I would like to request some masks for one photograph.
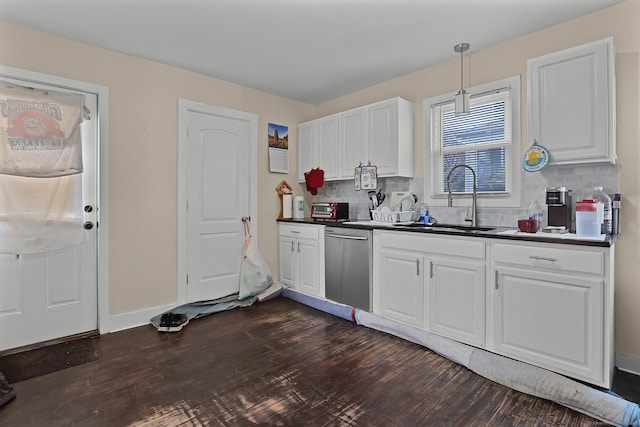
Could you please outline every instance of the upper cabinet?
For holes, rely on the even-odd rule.
[[[317,144],[317,123],[313,121],[304,123],[298,125],[298,182],[304,182],[305,180],[304,173],[309,171],[313,168],[318,167]]]
[[[324,180],[340,180],[353,179],[355,168],[360,165],[374,165],[378,167],[378,177],[402,176],[413,177],[414,144],[413,103],[401,98],[394,98],[384,101],[303,123],[298,126],[299,146],[298,180],[304,182],[304,173],[313,168],[320,167],[325,171]]]
[[[340,175],[345,178],[353,177],[355,168],[361,163],[366,164],[367,163],[363,160],[367,158],[367,107],[362,107],[347,111],[340,114],[341,119],[340,136],[340,151],[338,155],[340,167]]]
[[[339,177],[338,164],[338,158],[335,154],[339,148],[339,115],[335,114],[321,119],[308,122],[298,125],[298,138],[299,142],[298,153],[298,180],[301,182],[305,180],[304,173],[314,168],[321,167],[324,171],[324,179],[327,180],[337,179]]]
[[[583,45],[529,60],[527,64],[528,86],[529,143],[536,142],[550,150],[550,164],[558,165],[603,162],[614,163],[616,158],[615,145],[615,80],[613,40],[609,38],[604,40]]]
[[[368,141],[367,146],[368,150],[365,165],[369,162],[377,167],[378,175],[383,177],[394,176],[413,177],[414,144],[413,119],[413,104],[401,98],[396,98],[378,103],[367,106],[368,116]]]

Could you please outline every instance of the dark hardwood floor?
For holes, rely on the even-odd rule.
[[[97,341],[98,357],[95,361],[15,383],[18,398],[0,410],[0,426],[246,426],[250,425],[293,426],[570,426],[601,425],[599,421],[551,402],[520,393],[485,379],[423,347],[324,313],[285,298],[279,298],[250,307],[235,309],[192,321],[179,333],[159,333],[150,325],[101,336]]]

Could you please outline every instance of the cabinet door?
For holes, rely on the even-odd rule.
[[[317,132],[316,121],[300,124],[298,127],[298,182],[304,182],[305,180],[304,173],[309,171],[313,168],[317,168],[319,166],[317,158],[317,150],[316,137]]]
[[[377,166],[378,175],[383,176],[393,176],[397,174],[397,158],[398,154],[397,125],[397,100],[393,99],[368,106],[368,157],[371,164]]]
[[[424,326],[424,279],[423,270],[424,262],[422,256],[402,251],[382,249],[378,258],[381,262],[379,266],[375,267],[379,276],[378,284],[380,313],[382,316],[421,328]]]
[[[444,259],[431,259],[429,266],[430,279],[428,283],[428,297],[425,303],[429,316],[429,330],[435,333],[473,345],[481,347],[485,345],[485,264]]]
[[[323,118],[317,121],[318,162],[320,168],[324,169],[324,178],[327,180],[337,179],[339,176],[339,115],[334,115]]]
[[[347,179],[353,177],[355,168],[362,164],[366,166],[368,161],[366,147],[367,138],[366,133],[367,129],[366,125],[367,111],[364,107],[342,113],[340,117],[341,122],[340,125],[340,154],[339,158],[341,178]]]
[[[280,283],[290,287],[297,288],[296,283],[296,262],[297,258],[295,250],[296,250],[295,239],[288,237],[280,236],[279,241],[279,267]]]
[[[319,245],[317,241],[306,239],[298,239],[296,242],[296,247],[298,262],[297,273],[298,281],[298,289],[310,294],[324,297],[324,295],[320,295],[319,254]]]
[[[496,271],[496,282],[494,288],[494,350],[499,353],[581,379],[602,384],[604,374],[603,363],[603,302],[604,280],[513,268],[499,267]]]
[[[549,150],[552,164],[563,164],[601,162],[615,162],[614,112],[613,97],[614,86],[613,51],[611,39],[584,45],[532,59],[528,61],[529,99],[529,123],[530,143],[536,141]]]

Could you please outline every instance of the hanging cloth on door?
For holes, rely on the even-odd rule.
[[[0,174],[40,178],[56,177],[77,174],[83,171],[80,127],[85,113],[85,96],[80,94],[28,88],[0,80]]]
[[[85,116],[84,95],[23,87],[0,80],[0,253],[22,254],[44,252],[80,244],[87,238],[83,225],[81,124]]]

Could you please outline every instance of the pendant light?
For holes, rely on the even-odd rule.
[[[461,43],[454,46],[454,52],[460,53],[461,69],[461,78],[460,91],[454,96],[455,112],[456,116],[469,114],[470,110],[470,96],[468,92],[463,88],[463,53],[469,49],[470,45],[467,43]]]

